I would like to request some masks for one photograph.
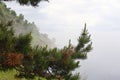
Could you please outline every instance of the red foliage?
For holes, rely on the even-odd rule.
[[[66,65],[68,63],[70,58],[71,58],[71,56],[73,53],[73,47],[71,47],[71,48],[66,50],[62,52],[62,59],[65,61],[63,61]]]
[[[4,65],[10,67],[14,67],[20,65],[22,60],[24,56],[23,54],[19,53],[7,53],[6,55],[6,59],[4,61]]]
[[[63,80],[61,76],[58,76],[57,80],[58,79],[59,80]]]

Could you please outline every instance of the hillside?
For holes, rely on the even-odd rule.
[[[39,44],[39,46],[44,46],[48,45],[49,48],[50,46],[50,48],[54,46],[54,41],[50,39],[49,39],[47,34],[44,34],[40,33],[36,26],[34,22],[30,23],[30,22],[24,19],[24,15],[20,14],[21,15],[17,15],[15,11],[10,9],[11,8],[7,8],[7,6],[3,3],[0,2],[0,23],[8,23],[12,25],[12,26],[9,27],[13,27],[14,31],[15,31],[15,35],[18,36],[19,34],[23,34],[23,35],[31,32],[32,38],[33,36],[32,43],[31,42],[32,46],[35,46]]]

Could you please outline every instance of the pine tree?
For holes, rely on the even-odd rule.
[[[79,38],[78,39],[78,43],[76,47],[74,48],[69,40],[69,45],[60,50],[61,49],[56,48],[52,49],[47,49],[47,47],[36,47],[34,50],[31,46],[31,42],[32,36],[31,38],[31,33],[24,35],[20,35],[17,37],[14,36],[14,32],[12,28],[8,27],[13,23],[9,22],[8,24],[0,24],[0,66],[0,68],[2,64],[5,68],[14,67],[18,72],[19,70],[19,77],[34,78],[34,76],[44,77],[49,80],[50,79],[57,79],[74,80],[78,80],[80,79],[79,74],[73,75],[72,72],[75,69],[79,67],[79,61],[75,63],[75,59],[86,59],[87,57],[87,53],[91,51],[92,50],[92,46],[91,37],[89,34],[87,29],[86,28],[86,24]],[[29,3],[34,6],[38,4],[41,0],[17,0],[21,3],[19,4],[27,4]],[[22,19],[23,19],[22,15],[21,18]],[[4,54],[1,55],[1,52],[2,53]],[[13,13],[15,16],[14,12]]]
[[[23,35],[18,36],[20,37],[15,37],[13,29],[8,26],[10,26],[8,22],[8,24],[4,24],[0,23],[0,66],[2,66],[7,69],[8,68],[15,68],[13,67],[18,66],[22,64],[22,61],[23,57],[24,57],[30,54],[32,48],[31,47],[31,43],[30,45],[31,41],[31,34]]]
[[[14,32],[12,28],[9,28],[8,24],[6,25],[0,23],[0,52],[7,52],[15,50],[13,48],[15,39],[14,34]],[[8,26],[8,27],[7,28],[7,26]]]
[[[82,59],[86,59],[87,57],[87,53],[91,51],[92,49],[91,35],[89,35],[88,30],[86,28],[86,23],[85,26],[83,30],[82,31],[81,35],[78,39],[78,43],[76,47],[75,48],[75,52],[73,56],[75,58]]]
[[[46,47],[37,47],[34,49],[32,49],[30,44],[31,40],[31,34],[24,35],[21,35],[17,37],[14,36],[14,31],[8,26],[5,25],[5,26],[1,24],[0,30],[0,34],[1,38],[0,39],[0,45],[1,53],[5,52],[5,55],[1,56],[0,57],[0,64],[4,66],[2,67],[9,68],[13,67],[13,68],[17,67],[16,70],[20,72],[19,73],[18,77],[35,78],[33,77],[38,75],[44,77],[48,79],[53,79],[78,80],[80,79],[79,74],[73,75],[72,76],[72,71],[77,68],[79,67],[79,61],[75,62],[75,59],[84,59],[87,57],[87,53],[91,50],[92,50],[92,45],[91,41],[90,36],[86,28],[86,24],[78,40],[78,43],[76,47],[74,48],[71,43],[71,41],[69,41],[69,45],[60,50],[60,49],[55,48],[53,49],[47,49],[47,45]],[[2,35],[5,34],[4,36]]]
[[[31,38],[31,33],[24,35],[20,34],[18,38],[16,40],[15,46],[15,50],[16,52],[20,52],[25,54],[29,54],[30,53],[32,49],[31,44],[32,36]]]
[[[38,6],[38,5],[41,1],[45,1],[49,2],[49,0],[17,0],[15,1],[19,2],[20,5],[30,5],[36,7],[34,6]],[[1,1],[13,1],[11,0],[0,0]]]

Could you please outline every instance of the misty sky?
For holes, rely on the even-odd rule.
[[[68,44],[68,40],[71,39],[72,40],[72,44],[75,45],[77,44],[77,39],[85,23],[87,23],[87,27],[92,37],[93,46],[94,48],[92,52],[88,54],[88,59],[84,61],[81,61],[82,65],[82,67],[77,71],[81,70],[81,74],[88,80],[120,80],[120,62],[119,64],[120,58],[120,10],[120,0],[50,0],[50,3],[45,2],[41,2],[38,7],[35,8],[30,6],[20,6],[20,5],[13,2],[11,3],[7,2],[7,5],[17,12],[18,14],[21,13],[25,16],[25,18],[32,22],[33,21],[35,22],[40,32],[48,34],[50,38],[55,38],[56,40],[56,45],[61,48],[62,47],[67,44]]]

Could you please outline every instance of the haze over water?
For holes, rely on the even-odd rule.
[[[39,6],[39,7],[34,8],[29,6],[20,6],[20,5],[13,2],[11,3],[7,2],[7,5],[17,12],[18,14],[22,13],[28,21],[34,21],[38,27],[38,28],[42,33],[46,33],[48,34],[50,38],[55,38],[57,47],[61,48],[66,45],[68,44],[70,38],[71,40],[73,45],[77,45],[77,38],[78,38],[85,23],[87,23],[87,27],[92,39],[93,45],[93,51],[89,53],[88,54],[88,59],[81,61],[81,67],[76,72],[80,72],[82,76],[88,80],[120,80],[120,31],[120,1],[118,0],[74,0],[76,1],[70,0],[50,0],[50,3],[45,2],[41,2]]]

